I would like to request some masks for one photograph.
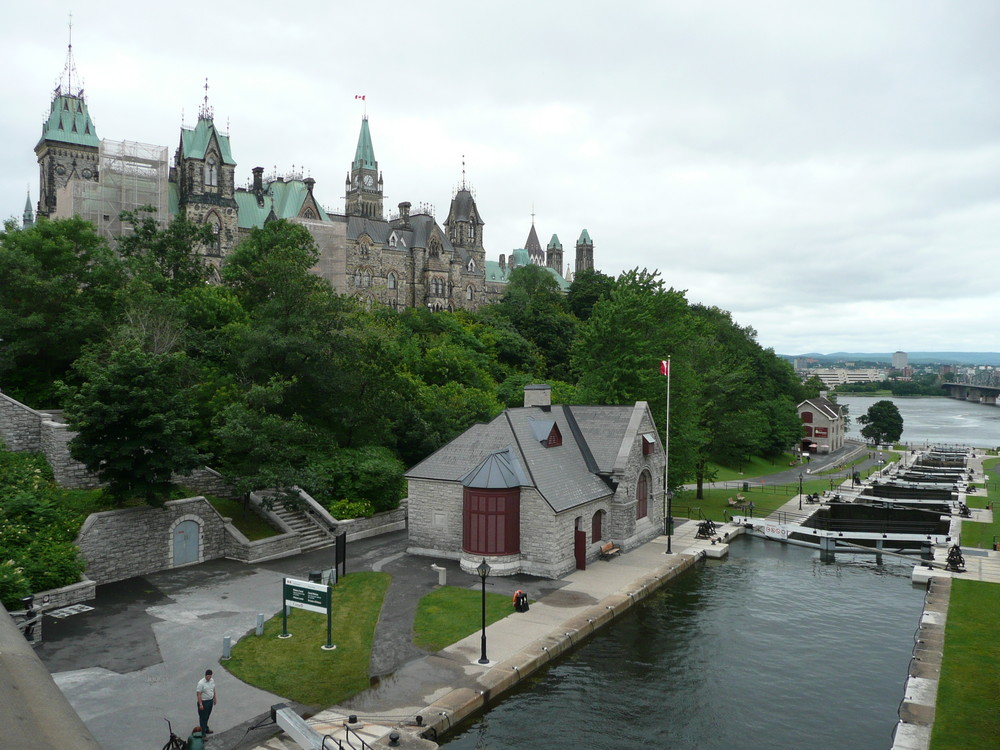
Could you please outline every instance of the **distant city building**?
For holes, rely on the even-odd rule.
[[[892,368],[898,370],[902,370],[908,366],[908,353],[901,351],[896,351],[892,356]]]
[[[853,370],[841,368],[831,369],[813,369],[803,372],[805,378],[818,377],[826,388],[833,388],[840,384],[878,382],[885,379],[885,371],[870,369],[863,369]]]
[[[194,223],[210,226],[215,240],[199,250],[216,268],[243,237],[272,221],[285,219],[308,229],[320,253],[314,272],[326,278],[336,292],[354,296],[366,304],[381,303],[396,309],[423,307],[434,311],[478,308],[502,297],[513,269],[533,263],[547,269],[564,291],[571,280],[568,263],[564,272],[562,246],[555,234],[545,250],[540,247],[533,220],[526,248],[512,252],[509,264],[501,254],[499,263],[486,261],[482,218],[472,188],[466,183],[464,165],[461,184],[453,191],[447,218],[439,225],[429,204],[398,203],[398,214],[386,215],[383,204],[383,175],[374,154],[368,118],[363,117],[356,151],[346,177],[343,214],[323,208],[314,193],[316,181],[298,171],[265,177],[263,167],[255,167],[246,187],[236,187],[236,165],[228,134],[217,129],[206,92],[195,127],[181,127],[179,142],[171,164],[168,148],[129,141],[99,140],[75,68],[70,44],[62,79],[54,92],[35,152],[40,169],[37,217],[81,217],[93,223],[100,234],[112,241],[122,232],[120,213],[151,205],[154,219],[162,223],[181,213]],[[594,244],[585,228],[576,245],[575,270],[593,269]],[[22,220],[26,227],[31,224],[30,199]]]

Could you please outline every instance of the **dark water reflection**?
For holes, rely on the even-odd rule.
[[[884,750],[889,747],[924,594],[909,583],[910,564],[889,559],[881,566],[870,556],[839,557],[837,563],[821,563],[813,550],[742,538],[732,546],[730,560],[701,565],[628,614],[575,653],[544,672],[447,742],[449,750],[468,748],[669,748],[673,750],[837,748]]]

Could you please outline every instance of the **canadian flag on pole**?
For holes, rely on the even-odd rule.
[[[660,373],[665,376],[669,376],[669,360],[660,360]]]
[[[366,95],[355,95],[355,99],[357,100],[359,99],[364,101],[365,99],[366,101]]]

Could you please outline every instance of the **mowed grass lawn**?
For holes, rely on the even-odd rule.
[[[327,639],[327,615],[293,608],[288,617],[288,630],[293,636],[284,640],[277,637],[282,631],[282,617],[280,613],[266,622],[263,635],[257,638],[252,632],[240,640],[232,649],[232,658],[223,665],[236,677],[259,688],[310,706],[325,707],[336,704],[369,687],[369,663],[374,633],[390,578],[386,573],[360,572],[346,575],[332,589],[332,640],[337,648],[331,651],[321,650]]]
[[[1000,539],[1000,489],[998,471],[1000,467],[1000,459],[991,459],[984,461],[984,472],[989,478],[984,487],[982,482],[975,483],[980,489],[977,493],[966,496],[966,501],[969,507],[980,508],[986,508],[989,503],[994,503],[994,519],[992,523],[987,523],[963,521],[961,529],[961,546],[966,547],[973,547],[983,549],[992,549],[994,538]]]
[[[930,746],[931,750],[965,750],[971,748],[994,748],[1000,746],[1000,711],[996,710],[1000,688],[1000,585],[960,579],[953,579],[945,633],[944,653]]]
[[[414,624],[414,644],[429,651],[438,651],[480,630],[482,622],[482,590],[446,586],[437,589],[422,598],[418,606]],[[488,624],[502,619],[514,611],[511,598],[507,596],[486,592],[486,620]]]

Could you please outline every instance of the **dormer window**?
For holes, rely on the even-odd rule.
[[[557,425],[553,424],[551,431],[549,433],[546,443],[546,447],[556,447],[562,445],[562,437]]]
[[[390,236],[389,241],[389,246],[392,247],[396,247],[397,243],[397,237],[395,233],[394,233]]]
[[[475,272],[476,268],[476,267],[474,259],[470,259],[468,262],[467,266],[467,270],[470,272]]]
[[[647,433],[642,435],[642,451],[643,455],[652,455],[656,449],[656,436],[652,433]]]

